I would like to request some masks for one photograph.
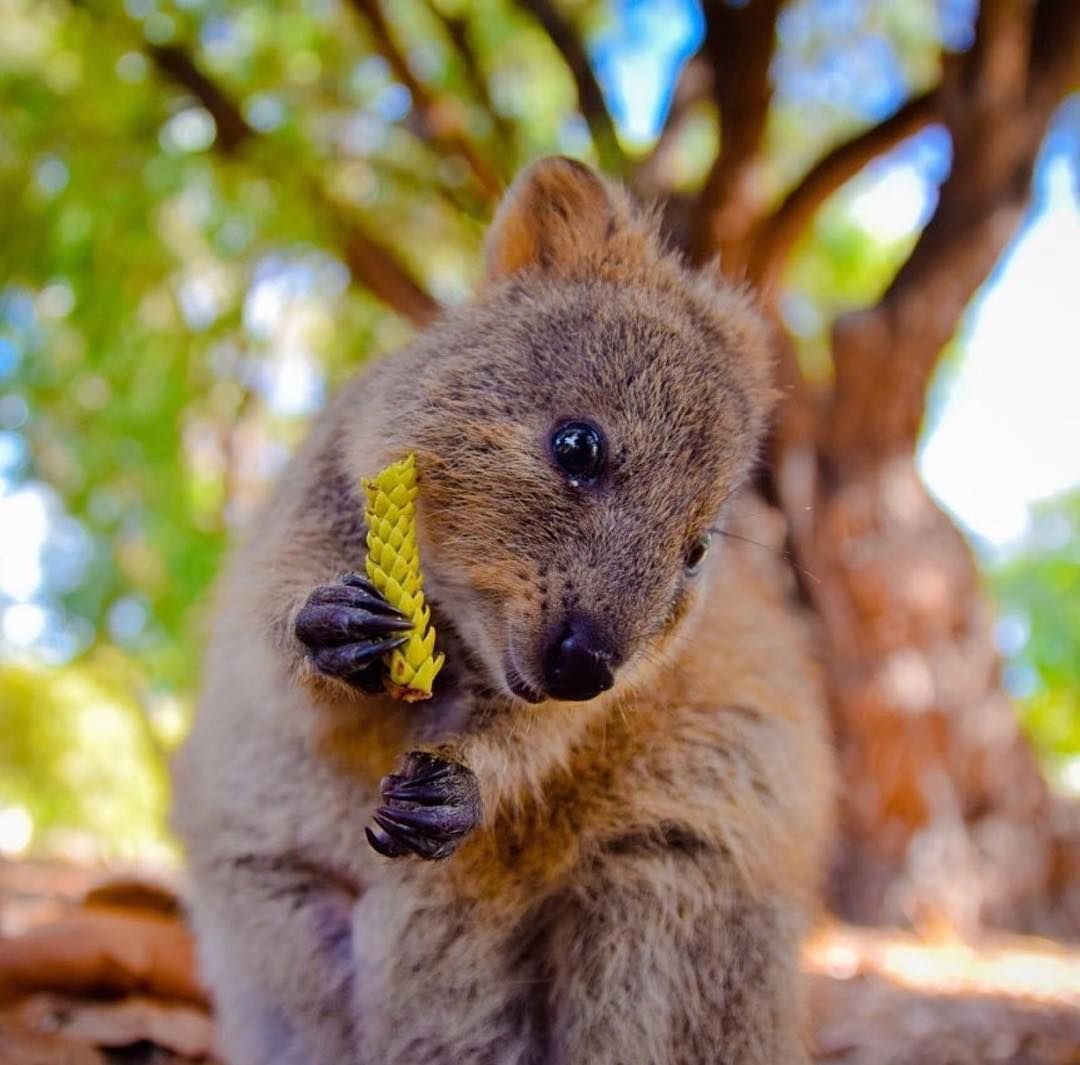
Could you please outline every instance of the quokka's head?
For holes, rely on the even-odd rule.
[[[476,300],[441,323],[422,344],[421,405],[408,432],[421,469],[421,541],[429,593],[482,667],[488,686],[528,702],[592,699],[662,655],[707,583],[706,553],[724,506],[754,463],[771,401],[767,329],[747,296],[720,283],[713,271],[694,272],[661,248],[652,219],[585,166],[565,158],[548,158],[523,171],[505,198],[487,238],[487,277]]]

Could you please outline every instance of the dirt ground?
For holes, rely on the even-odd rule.
[[[211,1006],[195,978],[192,945],[168,877],[103,877],[99,869],[0,862],[0,1064],[5,1065],[174,1065],[216,1062]],[[943,930],[921,937],[893,930],[831,925],[820,930],[806,950],[814,1061],[827,1065],[1080,1065],[1080,946],[1019,937],[992,937],[975,945],[963,943]]]

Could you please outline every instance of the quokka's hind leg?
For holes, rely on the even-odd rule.
[[[551,1042],[545,1062],[561,1065],[583,1062],[601,1065],[810,1065],[801,1040],[801,1019],[797,983],[798,915],[786,913],[778,901],[753,899],[735,884],[732,870],[689,839],[679,841],[679,849],[649,853],[653,842],[638,844],[630,838],[613,854],[598,861],[586,880],[568,894],[547,938],[551,991],[549,1007]]]
[[[230,1065],[353,1065],[359,1061],[349,1014],[354,968],[350,919],[356,895],[302,864],[288,858],[242,855],[231,861],[218,861],[211,870],[194,868],[192,913],[198,937],[200,968],[214,996],[222,1051]]]
[[[536,1054],[537,1040],[543,1038],[542,1004],[546,992],[542,974],[531,962],[535,946],[514,916],[496,911],[480,900],[450,898],[430,871],[445,868],[406,858],[420,874],[416,881],[404,877],[400,883],[381,885],[366,893],[355,909],[354,936],[356,946],[355,1027],[365,1065],[530,1065],[548,1060]]]

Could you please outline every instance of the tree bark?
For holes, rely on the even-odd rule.
[[[841,766],[843,833],[832,883],[834,907],[852,921],[943,921],[968,933],[986,925],[1064,932],[1080,930],[1080,910],[1057,873],[1068,834],[1028,746],[1018,729],[1015,711],[1001,690],[991,622],[969,546],[921,485],[911,454],[897,452],[888,459],[846,467],[831,483],[818,473],[810,521],[793,534],[796,555],[813,571]],[[784,492],[789,517],[794,500]]]
[[[834,906],[845,916],[860,921],[933,920],[971,932],[986,924],[1076,935],[1080,930],[1080,894],[1074,878],[1080,846],[1076,809],[1052,798],[1000,684],[990,613],[969,546],[921,484],[913,458],[931,373],[972,297],[1003,253],[1027,208],[1034,162],[1053,109],[1074,82],[1080,65],[1080,6],[1045,1],[1035,6],[1010,0],[984,0],[975,45],[963,63],[949,66],[935,98],[953,140],[953,164],[934,216],[878,306],[841,317],[833,332],[834,384],[826,395],[789,404],[782,413],[775,464],[778,495],[789,518],[794,554],[817,579],[806,588],[822,620],[824,650],[842,769],[843,835],[832,885]]]
[[[918,479],[915,450],[931,374],[967,307],[1013,237],[1028,204],[1035,160],[1053,110],[1080,78],[1080,5],[1066,0],[982,0],[973,47],[964,55],[943,57],[940,83],[903,104],[894,115],[826,153],[771,214],[766,214],[754,191],[771,93],[768,76],[780,3],[753,0],[745,5],[706,5],[706,41],[696,61],[709,63],[721,129],[721,151],[699,196],[685,211],[691,227],[684,243],[695,262],[717,261],[737,282],[749,275],[772,299],[790,252],[825,200],[868,162],[933,121],[946,125],[954,156],[936,211],[879,304],[839,318],[832,335],[833,380],[827,388],[811,387],[802,377],[793,345],[776,317],[783,402],[775,427],[765,488],[787,516],[791,555],[808,602],[818,618],[841,767],[842,830],[830,892],[838,913],[858,921],[945,922],[968,933],[986,925],[1080,934],[1080,827],[1075,808],[1053,799],[1000,684],[992,618],[970,548]],[[651,161],[643,175],[651,186],[657,168]]]

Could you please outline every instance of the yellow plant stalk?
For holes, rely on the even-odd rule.
[[[430,623],[430,609],[425,602],[416,536],[415,501],[418,492],[415,456],[410,453],[405,459],[392,463],[375,476],[362,482],[366,498],[367,547],[366,574],[390,605],[401,611],[414,624],[405,644],[383,656],[389,674],[383,679],[391,694],[408,702],[424,700],[431,696],[433,683],[444,662],[445,655],[434,653],[436,634]]]

